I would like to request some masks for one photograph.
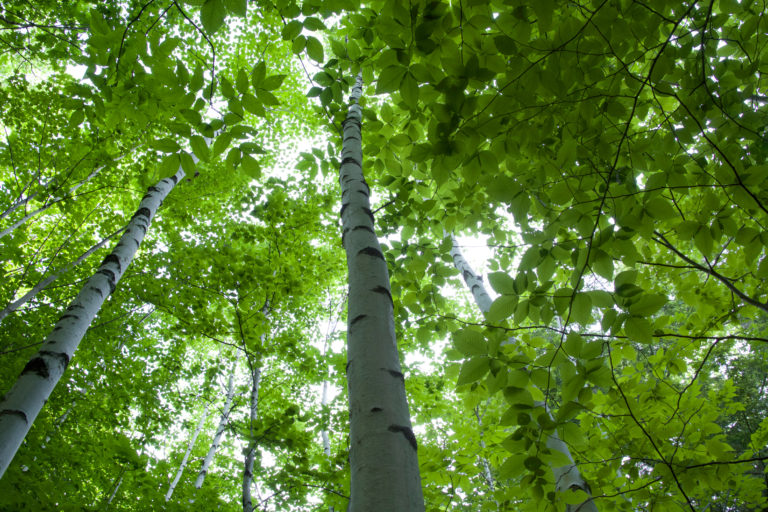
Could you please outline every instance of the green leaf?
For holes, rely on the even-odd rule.
[[[243,154],[241,160],[240,165],[242,170],[250,177],[254,179],[259,179],[261,176],[261,167],[257,160],[247,154]]]
[[[281,33],[283,40],[294,40],[301,32],[303,28],[302,22],[297,20],[292,20],[283,27]]]
[[[271,91],[279,88],[282,84],[287,75],[281,74],[276,75],[272,75],[268,77],[264,80],[259,88],[267,91]]]
[[[651,316],[657,312],[668,302],[668,298],[666,296],[659,294],[643,294],[627,308],[631,314],[641,316]]]
[[[487,346],[486,341],[483,335],[475,330],[474,329],[466,328],[455,332],[453,338],[453,346],[463,354],[468,356],[477,355],[483,355],[487,354]]]
[[[396,91],[399,89],[407,70],[404,66],[398,65],[394,65],[386,68],[382,71],[377,81],[376,88],[376,93],[379,94]]]
[[[293,39],[292,46],[292,52],[297,55],[304,51],[307,44],[307,37],[301,35]]]
[[[233,14],[239,17],[246,17],[247,13],[247,0],[227,0],[227,6],[229,11]]]
[[[195,163],[193,159],[189,153],[183,151],[179,153],[181,167],[187,176],[193,176],[196,171],[196,167]]]
[[[509,275],[504,272],[493,272],[487,276],[490,284],[495,291],[500,294],[511,295],[517,295],[515,284],[515,280],[510,277]]]
[[[516,455],[509,456],[499,468],[499,478],[503,480],[512,480],[517,478],[526,472],[524,461],[527,456],[526,454],[514,454]]]
[[[174,139],[170,138],[165,138],[156,140],[151,143],[151,147],[159,151],[167,153],[175,152],[179,150],[180,146]]]
[[[237,73],[236,84],[237,91],[242,94],[249,90],[249,81],[247,72],[242,68],[240,68]]]
[[[419,89],[418,84],[413,76],[409,72],[404,74],[400,87],[400,93],[403,100],[409,108],[413,110],[417,107],[419,96]]]
[[[224,24],[226,13],[222,0],[205,0],[201,8],[200,14],[202,23],[205,31],[211,34],[215,33]]]
[[[502,295],[494,300],[486,316],[489,322],[500,323],[514,314],[518,303],[518,295]]]
[[[517,46],[514,41],[509,37],[505,35],[502,35],[494,37],[494,43],[499,52],[504,55],[513,55],[517,53]]]
[[[232,134],[229,132],[224,132],[219,135],[216,139],[213,145],[212,150],[212,154],[215,156],[221,155],[229,146],[232,140]]]
[[[624,322],[624,331],[629,338],[641,343],[650,344],[653,340],[653,326],[647,319],[635,316],[631,316]]]
[[[460,370],[457,382],[457,386],[459,386],[472,383],[481,379],[490,369],[489,363],[490,359],[486,356],[479,356],[468,360],[463,363]]]
[[[249,112],[255,115],[262,117],[266,117],[266,112],[264,109],[262,104],[256,97],[249,93],[244,93],[242,99],[242,104],[245,109]]]
[[[322,45],[318,39],[313,36],[308,36],[306,42],[306,49],[308,56],[314,60],[319,63],[324,63],[324,51]]]
[[[191,147],[194,153],[200,160],[204,161],[208,161],[210,158],[210,152],[207,144],[205,140],[202,136],[196,135],[192,135],[189,140]]]
[[[571,316],[573,320],[585,326],[589,325],[593,320],[591,314],[592,304],[592,300],[588,293],[578,292],[574,298],[571,307]]]

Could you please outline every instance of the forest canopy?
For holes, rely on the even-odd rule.
[[[0,7],[0,394],[0,510],[391,511],[753,511],[768,508],[768,229],[768,8],[751,1],[355,0],[107,0],[9,0]]]

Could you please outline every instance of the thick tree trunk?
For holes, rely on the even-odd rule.
[[[547,438],[547,447],[564,455],[572,462],[565,466],[551,468],[555,477],[556,489],[560,492],[564,492],[569,489],[582,490],[590,497],[581,504],[566,506],[566,512],[597,512],[597,508],[591,496],[590,488],[579,472],[578,466],[573,462],[573,458],[566,444],[560,439],[556,430]],[[492,300],[486,291],[481,277],[476,274],[464,258],[459,248],[455,237],[451,236],[452,242],[451,254],[455,266],[461,273],[468,288],[472,294],[480,312],[487,313],[490,308]]]
[[[206,404],[204,411],[198,424],[189,442],[185,453],[178,469],[172,482],[170,483],[169,488],[165,496],[165,501],[168,502],[171,498],[187,464],[190,455],[193,449],[197,439],[203,427],[208,415],[208,404]]]
[[[0,478],[3,475],[38,414],[65,370],[82,338],[107,296],[113,292],[119,280],[132,260],[148,229],[151,221],[162,201],[184,175],[181,167],[174,176],[160,181],[156,186],[150,187],[114,250],[106,257],[95,274],[89,279],[46,338],[40,351],[27,363],[16,383],[0,403]]]
[[[214,437],[210,448],[205,458],[202,466],[195,483],[195,487],[199,489],[203,484],[209,468],[220,445],[223,434],[229,419],[231,409],[231,405],[234,395],[234,379],[237,362],[237,357],[233,362],[226,390],[226,399]]]
[[[9,304],[0,311],[0,323],[7,316],[29,301],[54,281],[62,274],[76,267],[92,254],[102,247],[109,241],[126,228],[122,228],[117,231],[109,235],[86,251],[73,262],[66,265],[64,267],[54,271],[43,279],[38,282],[34,287],[21,297]]]
[[[253,481],[253,471],[256,446],[256,442],[254,438],[254,429],[258,416],[258,396],[261,377],[261,369],[254,365],[252,372],[252,383],[250,401],[250,427],[249,432],[250,436],[249,441],[248,448],[245,455],[242,491],[243,495],[242,499],[243,509],[244,512],[253,512],[254,508],[252,503],[251,488]]]
[[[347,373],[350,414],[350,428],[351,512],[409,512],[424,511],[424,506],[417,454],[417,442],[412,429],[395,335],[392,301],[387,266],[374,230],[374,221],[369,202],[369,189],[362,172],[361,111],[358,100],[362,92],[362,79],[359,75],[352,91],[349,110],[344,126],[340,181],[342,193],[341,215],[343,227],[342,241],[347,254],[349,290],[347,346],[348,359]]]

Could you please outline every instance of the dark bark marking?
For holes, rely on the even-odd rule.
[[[176,175],[174,175],[169,178],[172,182],[173,180],[174,186],[178,181],[178,179]]]
[[[149,192],[160,192],[160,189],[155,186],[151,186],[146,190]]]
[[[96,293],[98,293],[100,297],[103,297],[103,293],[99,288],[91,286],[90,289]]]
[[[348,117],[340,124],[342,124],[342,128],[345,128],[347,123],[352,123],[357,125],[360,126],[361,124],[360,120],[354,117]]]
[[[49,351],[45,350],[45,351],[41,350],[39,353],[40,355],[44,355],[52,359],[55,359],[61,366],[64,371],[68,366],[70,359],[69,355],[63,352],[57,352]]]
[[[347,234],[349,230],[348,228],[344,228],[342,232],[342,238],[341,236],[342,242],[342,246],[345,246],[345,239]]]
[[[400,380],[400,381],[404,383],[404,375],[400,372],[394,370],[390,370],[385,368],[381,368],[381,370],[387,371],[391,376]]]
[[[84,306],[80,304],[72,304],[66,308],[67,311],[71,311],[78,308],[83,309],[84,309]]]
[[[106,276],[107,278],[110,289],[110,294],[114,292],[116,287],[116,275],[111,271],[107,269],[101,269],[96,273],[100,273]]]
[[[344,203],[346,204],[343,204],[340,210],[340,217],[342,217],[344,212],[349,205],[349,203]]]
[[[354,324],[363,319],[368,315],[362,314],[357,316],[350,322],[350,326],[354,325]]]
[[[10,409],[7,409],[0,411],[0,416],[5,415],[12,415],[21,417],[25,424],[29,424],[29,422],[26,413],[20,410]]]
[[[373,247],[365,247],[358,252],[358,255],[365,254],[370,256],[379,258],[385,261],[383,255],[380,250],[377,249]]]
[[[50,375],[50,374],[47,362],[43,358],[36,356],[29,361],[22,370],[21,375],[24,375],[28,373],[33,373],[39,376],[39,377],[47,379]]]
[[[360,229],[368,231],[371,233],[375,234],[374,230],[371,228],[367,226],[363,225],[358,225],[360,226],[356,226],[351,230],[360,230]]]
[[[373,413],[375,412],[379,412],[383,411],[383,409],[379,407],[374,407],[369,411]]]
[[[60,321],[65,319],[68,318],[73,318],[76,320],[80,319],[79,318],[79,316],[72,314],[65,314],[60,317]]]
[[[352,157],[346,157],[342,159],[341,166],[345,164],[350,163],[354,164],[361,168],[362,168],[361,164],[356,158]]]
[[[117,267],[120,272],[122,272],[122,268],[119,257],[116,255],[112,253],[112,254],[107,255],[102,262],[100,266],[103,266],[109,263],[113,263],[118,266]]]
[[[472,273],[467,270],[464,270],[462,275],[463,275],[464,280],[466,281],[472,278]]]
[[[364,206],[363,211],[370,217],[372,224],[376,222],[375,221],[373,214],[369,208],[365,208]]]
[[[136,227],[141,229],[142,230],[145,235],[147,231],[147,226],[143,224],[138,224],[137,222]],[[138,242],[137,243],[138,245]]]
[[[391,294],[391,293],[386,287],[382,286],[378,286],[370,290],[372,291],[387,296],[391,304],[392,306],[393,304],[393,300]]]
[[[140,217],[138,216],[143,216],[149,219],[151,215],[151,211],[146,207],[142,207],[134,214],[133,218]]]
[[[369,197],[369,191],[360,189],[356,191],[363,195],[367,198]]]
[[[417,441],[415,436],[411,428],[405,426],[395,425],[390,425],[387,429],[391,432],[398,432],[403,434],[403,435],[413,448],[417,452]]]
[[[351,361],[348,361],[346,364],[345,369],[345,373],[348,373],[348,370],[351,363]]]

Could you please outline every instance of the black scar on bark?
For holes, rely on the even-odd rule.
[[[354,123],[358,125],[361,125],[361,122],[356,118],[352,117],[348,117],[343,121],[342,122],[342,127],[346,127],[344,126],[348,123]]]
[[[346,142],[346,140],[351,139],[361,141],[361,137],[356,134],[357,133],[353,133],[348,135],[344,138]]]
[[[340,212],[339,216],[342,217],[344,212],[349,205],[349,203],[344,203],[346,204],[343,204],[340,210]]]
[[[122,267],[120,262],[119,257],[114,254],[110,254],[105,257],[100,266],[103,266],[108,263],[113,263],[117,265],[118,270],[122,272]]]
[[[367,198],[369,197],[369,192],[366,190],[358,189],[357,192],[363,195]]]
[[[350,322],[350,326],[354,325],[354,324],[363,319],[368,315],[362,314],[357,316]]]
[[[404,383],[404,375],[400,372],[394,370],[390,370],[385,368],[381,368],[381,370],[387,371],[391,376],[400,380]]]
[[[151,186],[146,190],[149,192],[160,192],[160,189],[155,186]]]
[[[467,270],[466,269],[463,273],[463,276],[465,281],[473,277],[471,272],[470,272]]]
[[[417,441],[415,436],[411,428],[405,426],[395,425],[390,425],[387,429],[391,432],[397,432],[402,433],[407,440],[415,451],[417,451]]]
[[[36,356],[27,363],[20,374],[24,375],[28,373],[33,373],[42,378],[47,379],[50,375],[48,366],[45,360],[38,356]]]
[[[85,307],[80,304],[72,304],[66,308],[67,311],[71,311],[78,308],[83,309]]]
[[[351,361],[348,361],[346,364],[345,369],[345,373],[348,373],[348,370],[351,363]]]
[[[364,254],[384,260],[384,257],[382,253],[377,249],[373,247],[365,247],[358,252],[358,255]]]
[[[351,230],[360,230],[360,229],[368,231],[375,234],[374,230],[371,228],[367,226],[363,225],[358,225],[360,226],[356,226]]]
[[[141,229],[142,230],[145,235],[147,231],[147,226],[143,224],[138,224],[137,222],[136,227]],[[137,243],[138,245],[138,242]]]
[[[142,207],[134,214],[133,218],[140,216],[143,216],[149,219],[151,215],[151,211],[146,207]]]
[[[370,290],[372,291],[387,296],[391,304],[392,306],[393,304],[393,300],[391,294],[391,293],[386,287],[380,286],[376,287]]]
[[[79,319],[79,316],[72,314],[65,314],[60,317],[60,321],[65,319],[68,318],[73,318],[77,320]]]
[[[363,207],[363,211],[370,217],[372,224],[375,223],[374,215],[373,214],[369,208],[367,208]]]
[[[349,230],[349,228],[345,228],[342,232],[342,246],[346,245],[345,244],[345,238]]]
[[[116,275],[111,271],[107,269],[101,269],[96,273],[100,273],[106,276],[110,287],[110,294],[114,292],[116,288]]]
[[[96,293],[97,293],[101,296],[99,297],[103,297],[103,293],[99,288],[91,286],[90,289]]]
[[[174,185],[178,182],[178,179],[176,175],[174,175],[169,178],[169,179],[173,181]]]
[[[362,168],[361,164],[356,158],[352,157],[346,157],[342,160],[341,164],[342,166],[347,163],[351,163],[356,165],[361,168]]]
[[[11,409],[8,409],[0,411],[0,416],[4,415],[8,415],[19,416],[23,420],[25,424],[29,424],[29,422],[26,413],[20,410]]]
[[[70,356],[63,352],[43,351],[42,349],[39,354],[49,357],[49,358],[57,360],[64,370],[67,368],[70,360]]]
[[[379,412],[383,411],[383,409],[379,407],[374,407],[372,408],[371,408],[370,412]]]

